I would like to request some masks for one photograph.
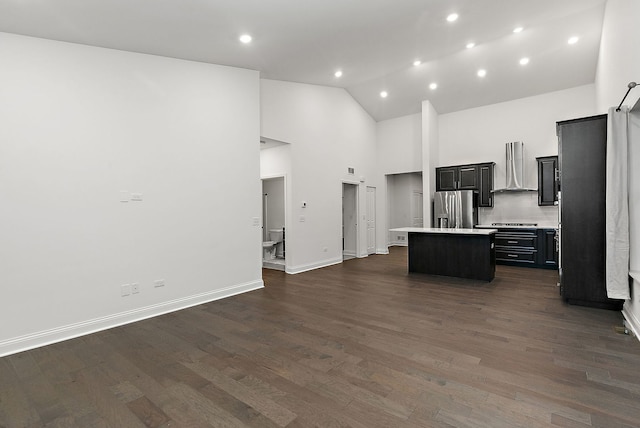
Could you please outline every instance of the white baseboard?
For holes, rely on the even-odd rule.
[[[622,313],[625,320],[625,324],[634,334],[636,338],[640,341],[640,321],[628,308],[626,302],[622,309]]]
[[[209,292],[199,294],[123,312],[34,333],[18,337],[0,341],[0,357],[9,355],[100,331],[150,318],[167,313],[210,302],[265,287],[262,279],[256,281],[240,284]]]
[[[320,268],[326,267],[337,264],[342,263],[343,259],[341,257],[336,259],[329,259],[305,265],[295,266],[287,266],[286,273],[291,274],[295,274],[304,272]]]
[[[404,246],[404,247],[408,246],[408,245],[407,241],[394,241],[390,242],[389,246]]]
[[[376,249],[376,254],[384,255],[388,255],[389,253],[388,247],[386,248],[380,248]]]

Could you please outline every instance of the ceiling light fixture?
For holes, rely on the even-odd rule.
[[[419,66],[421,63],[421,61],[419,60],[415,60],[413,63],[414,66]]]
[[[474,42],[470,42],[466,44],[466,48],[469,49],[473,49],[471,48],[475,47],[475,43]]]
[[[438,86],[437,83],[433,82],[435,83],[431,83],[429,86],[430,89],[433,90],[437,89]]]
[[[523,27],[517,27],[513,29],[513,33],[519,33],[523,31]]]
[[[252,41],[252,37],[251,36],[247,34],[244,34],[240,36],[239,39],[242,43],[247,44],[251,42]]]
[[[524,57],[519,60],[520,65],[527,65],[529,62],[530,61],[529,58],[525,57]]]
[[[334,75],[336,78],[340,78],[343,74],[344,73],[340,70],[339,70],[335,72]]]
[[[568,39],[568,44],[572,45],[577,43],[579,39],[579,37],[575,36],[573,36]]]
[[[382,91],[381,93],[380,91],[380,97],[385,98],[387,98],[388,94],[386,91]]]
[[[485,77],[487,72],[483,69],[479,69],[477,72],[477,76],[480,77]]]
[[[457,13],[453,13],[449,15],[448,15],[446,19],[449,22],[453,22],[457,20],[459,16]]]

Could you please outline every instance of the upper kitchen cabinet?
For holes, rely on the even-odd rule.
[[[478,206],[483,207],[493,207],[493,199],[494,177],[494,163],[478,164],[478,187],[479,193],[478,202]]]
[[[558,156],[548,156],[546,157],[537,157],[538,175],[538,206],[544,206],[557,205],[558,197],[558,181],[557,177],[558,165]]]
[[[436,168],[436,191],[444,191],[457,190],[458,177],[459,173],[459,168],[454,166],[455,167],[446,167]]]
[[[468,165],[466,166],[460,166],[459,171],[458,190],[473,190],[478,189],[478,165]]]
[[[493,197],[492,193],[493,187],[493,177],[494,163],[482,163],[476,164],[449,166],[436,168],[436,191],[467,190],[474,190],[478,192],[478,206],[483,207],[493,207]]]

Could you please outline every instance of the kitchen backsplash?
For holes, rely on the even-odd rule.
[[[539,226],[550,227],[556,227],[558,222],[558,206],[538,206],[538,196],[537,192],[511,192],[507,193],[494,193],[494,206],[491,208],[479,208],[478,219],[479,224],[489,224],[502,222],[538,223]]]

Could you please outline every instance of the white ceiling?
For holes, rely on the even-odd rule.
[[[582,85],[594,82],[605,0],[0,0],[0,31],[97,46],[259,70],[263,78],[341,87],[346,89],[377,121],[419,112],[422,100],[429,100],[440,114]],[[254,40],[249,46],[239,43],[238,36],[250,32]],[[461,17],[454,23],[446,22],[446,16],[454,11]],[[567,39],[575,34],[581,38],[576,45],[567,45]],[[518,62],[522,56],[530,57],[530,63],[523,67]],[[475,75],[480,67],[488,71],[482,80]],[[469,51],[464,46],[474,40],[478,45]],[[523,25],[524,31],[514,35],[512,28]],[[332,74],[338,69],[344,70],[340,80]],[[430,82],[438,82],[437,90],[427,89]],[[390,95],[384,100],[378,95],[384,89]],[[411,65],[417,58],[424,62],[418,67]]]

